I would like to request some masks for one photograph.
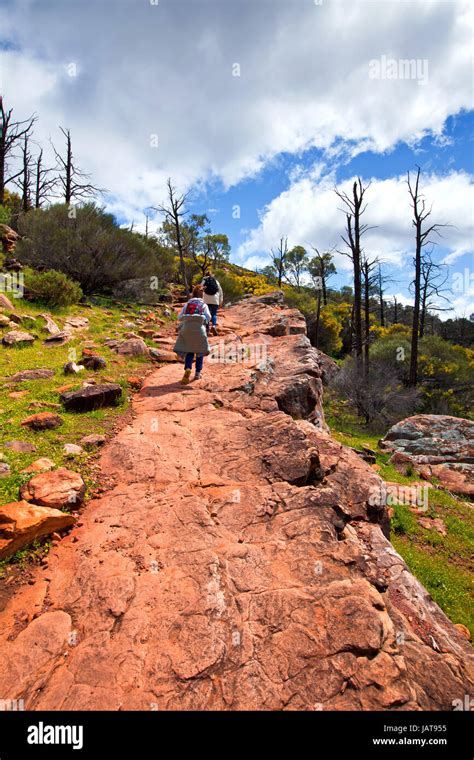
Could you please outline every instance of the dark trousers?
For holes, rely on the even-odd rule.
[[[211,314],[211,317],[212,325],[215,326],[217,325],[217,316],[218,308],[219,308],[217,304],[208,304],[208,307]]]
[[[191,353],[187,353],[185,359],[185,369],[192,369],[193,362],[195,354]],[[202,356],[196,356],[196,367],[195,365],[196,372],[201,372],[203,367],[204,357]]]

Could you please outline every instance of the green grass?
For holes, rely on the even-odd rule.
[[[39,457],[48,457],[58,466],[65,466],[80,472],[90,491],[95,482],[92,464],[98,452],[85,450],[78,457],[68,458],[63,453],[64,443],[79,443],[81,437],[94,433],[109,435],[114,423],[127,409],[132,393],[127,378],[131,376],[143,376],[155,366],[144,357],[121,357],[103,343],[108,338],[123,338],[127,332],[136,332],[143,327],[154,327],[158,333],[166,326],[155,322],[134,327],[125,327],[118,321],[122,316],[134,323],[139,316],[139,306],[120,307],[103,298],[91,308],[78,305],[65,308],[50,309],[18,299],[12,299],[15,314],[35,316],[48,311],[61,329],[67,316],[86,316],[90,321],[87,329],[74,331],[73,338],[63,346],[46,347],[42,341],[49,335],[43,328],[44,320],[38,319],[37,326],[22,328],[38,336],[32,345],[7,348],[0,344],[0,453],[12,470],[7,477],[0,477],[0,504],[18,500],[20,487],[32,476],[20,472]],[[118,382],[123,388],[122,399],[116,407],[106,408],[83,414],[67,412],[61,407],[29,408],[32,402],[54,405],[60,403],[58,387],[71,384],[71,390],[79,389],[87,378],[98,382]],[[80,362],[83,348],[90,341],[94,342],[93,350],[105,358],[108,366],[99,372],[85,370],[76,375],[64,375],[63,366],[70,360]],[[50,411],[61,416],[64,424],[52,431],[35,432],[21,426],[21,421],[35,412]],[[55,374],[49,378],[10,384],[5,379],[19,371],[34,368],[53,369]],[[16,453],[2,444],[13,439],[33,443],[37,450],[32,453]],[[22,397],[12,399],[9,394],[16,391],[27,391]],[[11,328],[0,328],[0,341],[3,334]],[[145,339],[150,346],[160,346]]]
[[[407,504],[394,504],[391,522],[391,539],[394,546],[407,563],[411,571],[421,582],[452,621],[466,625],[474,636],[472,555],[474,547],[474,512],[472,503],[457,497],[439,487],[434,481],[433,487],[428,490],[428,509],[422,517],[441,518],[446,526],[447,535],[443,536],[437,530],[423,528],[416,515]],[[391,455],[378,448],[378,442],[383,436],[382,432],[375,434],[356,417],[346,402],[327,392],[325,402],[325,416],[333,437],[341,443],[360,450],[367,445],[376,453],[377,471],[384,480],[409,485],[422,480],[415,473],[407,475],[401,474],[388,461]]]

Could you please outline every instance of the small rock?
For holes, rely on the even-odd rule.
[[[47,458],[39,458],[32,463],[27,467],[20,471],[23,473],[33,473],[47,471],[51,470],[55,467],[55,463],[51,460]]]
[[[3,446],[9,449],[18,453],[30,453],[36,451],[36,446],[28,442],[17,440],[8,441],[4,442]]]
[[[147,355],[149,350],[143,339],[139,338],[133,338],[120,343],[116,350],[118,354],[126,356],[140,356]]]
[[[81,363],[89,370],[93,370],[95,371],[100,370],[106,368],[106,360],[102,357],[96,354],[82,356]]]
[[[19,344],[24,343],[31,343],[35,341],[35,337],[29,333],[17,330],[12,330],[7,333],[3,336],[2,343],[6,346],[10,346]]]
[[[149,348],[149,354],[152,359],[156,361],[166,363],[177,362],[178,358],[176,354],[171,351],[161,350],[153,348]]]
[[[131,376],[127,378],[127,380],[128,384],[133,388],[139,390],[141,387],[143,382],[141,378],[135,376]]]
[[[72,516],[53,508],[47,508],[28,503],[24,501],[19,501],[0,506],[0,559],[10,557],[18,550],[30,544],[37,539],[56,531],[64,529],[73,525],[76,519]]]
[[[22,497],[25,501],[32,502],[42,506],[61,508],[67,506],[76,505],[82,502],[85,494],[86,488],[85,484],[80,474],[62,467],[57,470],[41,473],[32,477],[30,481],[22,486],[20,492]]]
[[[7,477],[10,475],[11,469],[9,465],[5,462],[0,462],[0,478]]]
[[[83,412],[89,411],[107,406],[113,406],[117,404],[122,394],[122,387],[114,382],[109,384],[99,384],[90,386],[77,391],[63,393],[60,398],[66,410],[70,411]]]
[[[71,333],[67,330],[62,330],[58,332],[51,335],[42,342],[47,346],[56,345],[63,345],[71,339]]]
[[[74,444],[72,443],[68,443],[63,446],[63,452],[65,456],[72,457],[77,456],[83,452],[83,448],[79,445]]]
[[[46,321],[45,328],[46,330],[51,336],[60,332],[60,328],[58,326],[54,321],[50,315],[44,313],[39,315],[41,317]]]
[[[32,369],[28,370],[21,371],[9,377],[8,380],[11,382],[22,382],[31,380],[51,378],[54,374],[54,370],[46,369]]]
[[[0,307],[8,309],[13,310],[13,305],[11,302],[4,293],[0,293]]]
[[[63,424],[63,420],[59,415],[48,412],[43,412],[32,415],[21,422],[21,425],[36,431],[49,430],[54,429]]]
[[[64,365],[63,370],[64,374],[76,374],[81,371],[85,369],[85,365],[78,365],[74,362],[68,362]]]
[[[8,394],[9,398],[16,399],[22,398],[23,397],[29,394],[29,390],[24,390],[22,391],[13,391]]]
[[[425,529],[431,530],[435,530],[442,535],[445,536],[447,535],[447,530],[445,524],[441,518],[436,518],[420,517],[418,521]]]
[[[471,642],[472,638],[470,630],[465,625],[460,623],[455,623],[455,627],[458,631],[460,633],[464,636]]]
[[[90,435],[83,437],[80,441],[81,444],[86,447],[90,447],[99,446],[103,445],[106,441],[106,437],[104,435],[96,434],[90,434]]]
[[[79,329],[87,327],[89,323],[89,319],[87,317],[75,316],[71,316],[66,319],[65,324],[65,328]]]

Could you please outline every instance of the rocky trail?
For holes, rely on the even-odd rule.
[[[472,649],[412,575],[389,542],[386,508],[372,497],[382,488],[378,474],[355,453],[332,440],[324,425],[321,401],[326,359],[310,346],[301,315],[264,296],[223,310],[220,335],[212,341],[220,361],[206,361],[203,380],[181,387],[182,365],[170,363],[151,373],[133,403],[133,419],[105,447],[100,462],[111,489],[82,509],[79,523],[48,555],[48,566],[36,568],[32,584],[21,587],[0,614],[0,697],[24,700],[26,710],[275,709],[453,710],[453,702],[472,692]],[[239,362],[222,362],[224,356],[239,357]]]

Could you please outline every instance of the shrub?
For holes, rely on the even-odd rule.
[[[81,298],[83,294],[79,285],[67,277],[64,273],[52,270],[37,272],[28,268],[24,271],[25,277],[25,295],[29,300],[41,302],[49,306],[68,306],[78,302]]]
[[[218,270],[215,273],[216,277],[221,285],[224,295],[224,302],[227,303],[237,300],[243,296],[245,292],[241,282],[241,278],[233,276],[222,271]]]
[[[75,209],[75,218],[70,218],[70,208],[63,204],[56,204],[44,210],[33,210],[19,218],[19,231],[24,236],[17,246],[18,257],[27,263],[61,271],[79,283],[85,293],[110,292],[114,285],[128,279],[157,276],[159,280],[163,269],[173,269],[173,264],[159,242],[118,227],[114,217],[90,203]]]
[[[10,210],[6,207],[2,205],[0,205],[0,224],[2,224],[9,225],[10,223],[11,218],[11,214]]]

